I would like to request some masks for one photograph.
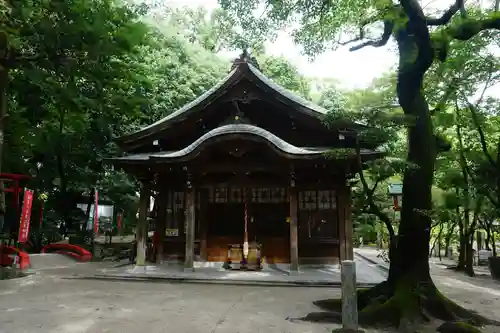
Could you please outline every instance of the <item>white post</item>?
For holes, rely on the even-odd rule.
[[[343,328],[347,330],[358,331],[358,314],[357,299],[356,276],[356,269],[355,262],[351,260],[345,260],[341,262],[341,279],[342,301],[342,320]]]

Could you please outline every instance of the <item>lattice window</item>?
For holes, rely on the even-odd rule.
[[[321,190],[323,191],[318,191],[318,209],[335,209],[336,207],[336,200],[335,191],[327,190]]]
[[[336,206],[336,192],[333,190],[307,190],[299,192],[299,226],[301,237],[306,237],[312,239],[338,239],[338,228]]]
[[[299,209],[302,210],[316,210],[318,206],[317,203],[318,199],[317,195],[317,191],[305,191],[299,193]]]
[[[254,188],[253,188],[251,192],[252,200],[252,202],[258,202],[259,197],[259,193],[258,189]]]
[[[271,202],[271,190],[268,188],[256,188],[252,189],[252,202],[263,203],[267,203]]]
[[[215,203],[226,203],[228,198],[227,188],[222,188],[215,188],[214,195]]]
[[[286,202],[286,192],[284,188],[272,188],[271,190],[270,201],[273,203],[281,203]]]
[[[230,191],[230,200],[231,202],[240,203],[243,201],[243,192],[241,188],[231,188]]]
[[[269,203],[270,201],[270,192],[269,188],[261,188],[260,191],[260,195],[259,202],[262,203]]]

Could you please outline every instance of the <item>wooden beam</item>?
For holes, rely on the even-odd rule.
[[[140,197],[139,206],[139,217],[136,232],[137,249],[136,264],[138,266],[145,266],[146,262],[146,249],[148,228],[147,219],[149,209],[150,195],[151,195],[149,182],[143,180],[141,183]]]
[[[275,164],[276,165],[253,163],[254,164],[240,163],[212,163],[207,165],[197,165],[190,167],[194,172],[199,174],[210,173],[230,173],[243,174],[255,172],[278,173],[283,173],[287,171],[287,166],[283,165]]]
[[[289,223],[290,231],[290,273],[298,273],[299,269],[298,244],[298,195],[294,177],[293,173],[290,178],[290,182],[289,193],[290,197],[289,204],[290,210],[289,215],[290,219]]]
[[[351,198],[350,187],[345,184],[339,187],[337,191],[338,197],[338,218],[340,245],[340,260],[353,260],[353,239],[352,241],[353,233],[353,229],[351,217]]]
[[[185,260],[184,271],[194,271],[194,249],[195,227],[195,190],[191,181],[190,177],[188,175],[188,181],[186,185],[186,197],[185,201],[186,213],[186,231],[185,256]]]

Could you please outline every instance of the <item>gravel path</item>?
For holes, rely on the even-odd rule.
[[[101,333],[106,332],[129,333],[145,332],[212,333],[253,333],[257,332],[276,333],[311,333],[330,332],[337,326],[330,324],[318,324],[288,321],[288,317],[301,317],[310,312],[320,311],[311,303],[316,300],[340,296],[340,290],[333,288],[264,287],[140,282],[128,282],[85,280],[70,278],[89,269],[103,268],[104,264],[91,264],[96,266],[81,265],[65,268],[46,269],[37,274],[20,279],[0,281],[0,333]],[[500,284],[483,277],[469,278],[458,273],[443,269],[433,268],[433,275],[437,285],[444,294],[468,308],[473,309],[500,321]],[[484,333],[499,333],[500,327],[484,329]],[[389,331],[366,330],[367,333],[377,333]]]

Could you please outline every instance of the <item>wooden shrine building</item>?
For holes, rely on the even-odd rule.
[[[137,265],[145,265],[145,239],[147,232],[147,217],[150,198],[154,194],[156,210],[153,215],[157,236],[155,242],[157,262],[174,259],[183,260],[187,270],[192,269],[195,261],[225,262],[235,253],[229,253],[228,248],[240,248],[238,256],[249,259],[258,252],[263,263],[289,263],[291,271],[297,271],[300,264],[336,263],[344,259],[352,259],[352,233],[350,191],[347,180],[354,174],[359,166],[357,155],[352,148],[356,146],[356,133],[362,125],[348,121],[339,120],[327,128],[323,119],[327,111],[279,86],[261,73],[255,61],[244,52],[233,64],[230,73],[212,88],[193,101],[151,125],[118,139],[119,146],[126,152],[125,156],[110,159],[113,165],[135,175],[141,181],[139,218],[137,230],[138,248]],[[360,141],[362,161],[379,157],[375,144]],[[335,151],[351,152],[336,155]]]

